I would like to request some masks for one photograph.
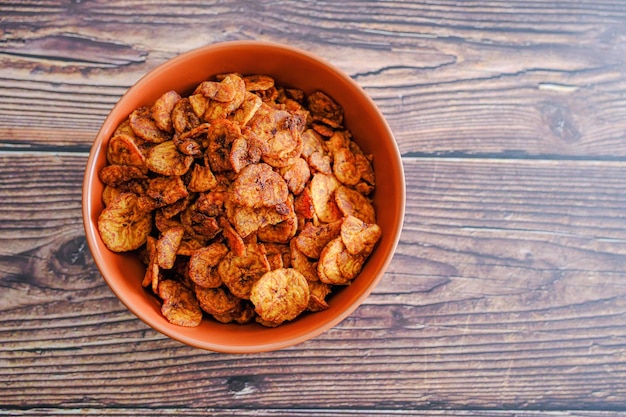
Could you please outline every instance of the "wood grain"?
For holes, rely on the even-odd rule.
[[[625,343],[626,289],[623,282],[626,259],[625,231],[617,225],[624,222],[622,180],[626,174],[626,162],[546,161],[417,158],[404,160],[409,187],[404,236],[388,273],[367,302],[340,325],[316,339],[283,351],[253,355],[224,355],[200,351],[180,345],[146,327],[121,305],[102,281],[89,256],[80,228],[79,187],[85,155],[35,153],[18,156],[8,152],[0,156],[0,177],[3,206],[0,221],[3,246],[0,267],[0,319],[1,405],[18,404],[22,407],[99,408],[113,405],[131,408],[169,407],[212,408],[225,404],[238,409],[283,409],[283,415],[295,415],[293,409],[314,409],[339,416],[344,406],[391,414],[420,409],[616,410],[626,401]],[[43,182],[56,195],[41,197]],[[31,235],[15,236],[15,229],[31,230]]]
[[[538,156],[576,158],[625,158],[626,64],[626,5],[622,2],[561,4],[546,2],[489,2],[461,4],[449,2],[344,2],[340,4],[313,2],[258,2],[230,1],[211,6],[192,3],[185,6],[124,1],[58,2],[46,6],[1,6],[6,33],[0,45],[0,109],[0,147],[49,149],[67,145],[86,151],[101,123],[122,93],[145,73],[174,55],[212,42],[239,39],[261,39],[287,43],[319,54],[344,70],[365,88],[388,118],[404,154]]]
[[[626,191],[626,3],[619,1],[550,2],[545,0],[460,2],[456,1],[263,1],[177,2],[48,0],[0,3],[0,415],[82,415],[345,416],[614,417],[626,412]],[[99,126],[121,95],[146,72],[179,53],[217,41],[255,39],[285,43],[313,52],[337,65],[364,87],[389,120],[402,154],[407,181],[407,208],[401,243],[386,276],[366,302],[341,324],[313,340],[282,351],[251,355],[225,355],[189,348],[150,329],[123,306],[104,283],[87,249],[81,217],[81,184],[88,152]]]

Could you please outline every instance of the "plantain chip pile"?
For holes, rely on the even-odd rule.
[[[190,327],[198,326],[205,317],[224,323],[248,323],[252,320],[270,328],[294,319],[304,312],[317,312],[329,308],[327,298],[336,286],[347,285],[356,278],[381,237],[371,196],[376,187],[371,155],[364,154],[344,125],[343,108],[321,90],[308,95],[304,91],[279,86],[271,76],[228,73],[200,83],[191,95],[184,97],[174,91],[166,92],[150,106],[137,108],[117,128],[106,147],[107,164],[98,174],[105,186],[102,196],[105,207],[97,220],[100,236],[107,247],[114,252],[136,251],[147,268],[141,284],[160,299],[162,315],[173,324]]]

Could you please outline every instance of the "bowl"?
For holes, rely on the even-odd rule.
[[[401,158],[392,132],[375,103],[359,85],[339,69],[311,53],[284,45],[255,41],[235,41],[209,45],[179,55],[155,68],[144,76],[123,95],[107,117],[97,135],[90,152],[84,177],[82,201],[83,217],[87,242],[96,264],[109,287],[127,308],[149,326],[167,336],[185,344],[206,350],[229,353],[250,353],[277,350],[298,344],[320,335],[346,318],[365,300],[382,278],[394,254],[402,228],[405,203],[405,186]],[[353,134],[354,139],[366,153],[372,154],[377,186],[373,196],[373,203],[377,213],[377,221],[383,232],[381,239],[359,275],[351,284],[334,291],[328,300],[329,308],[320,312],[304,314],[294,320],[275,327],[265,327],[256,323],[244,324],[224,324],[208,319],[203,320],[199,327],[189,328],[170,324],[161,314],[159,300],[141,285],[145,270],[135,253],[115,253],[107,249],[98,233],[97,220],[103,208],[101,196],[104,186],[97,174],[106,163],[106,146],[116,127],[136,108],[151,104],[164,93],[172,89],[184,96],[190,94],[197,85],[217,74],[230,72],[248,74],[266,74],[275,77],[277,84],[304,90],[306,94],[322,89],[344,108],[345,125]]]

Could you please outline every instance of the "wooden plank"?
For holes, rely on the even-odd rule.
[[[157,408],[70,408],[66,409],[58,408],[35,408],[19,411],[4,409],[0,409],[0,415],[21,416],[39,415],[54,416],[80,415],[85,416],[93,415],[102,416],[152,416],[156,414],[160,416],[202,416],[223,417],[227,416],[282,417],[318,416],[359,417],[399,416],[406,417],[416,416],[431,417],[617,417],[625,415],[619,412],[601,411],[528,411],[512,410],[508,411],[494,410],[473,410],[469,411],[457,410],[380,410],[312,409],[256,409],[210,408]]]
[[[238,39],[259,39],[286,43],[319,54],[347,72],[366,89],[386,115],[405,155],[467,155],[530,156],[613,159],[626,157],[626,80],[625,47],[626,25],[626,5],[622,2],[578,2],[565,12],[560,5],[544,2],[488,2],[460,4],[453,2],[344,2],[339,5],[330,2],[226,3],[218,7],[189,4],[184,7],[161,4],[156,8],[131,1],[63,3],[52,1],[44,5],[0,5],[6,34],[0,48],[0,148],[56,149],[63,145],[86,151],[103,120],[122,93],[146,72],[176,54],[214,42]]]
[[[386,276],[365,304],[337,327],[311,341],[283,351],[251,355],[223,355],[188,348],[153,331],[127,311],[105,285],[86,250],[80,216],[80,186],[86,155],[80,154],[15,153],[0,153],[0,286],[0,407],[73,409],[142,408],[212,408],[227,404],[234,409],[278,410],[286,415],[294,409],[314,409],[316,414],[349,408],[391,415],[419,409],[442,410],[621,410],[626,400],[626,329],[623,325],[626,314],[626,218],[623,185],[626,172],[625,162],[489,160],[477,159],[404,159],[408,188],[407,214],[401,244]]]

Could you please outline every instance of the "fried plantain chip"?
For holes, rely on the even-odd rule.
[[[152,118],[150,107],[143,106],[133,111],[129,116],[129,122],[134,134],[146,141],[157,144],[168,140],[170,137],[168,133],[163,131],[158,128],[155,122]]]
[[[155,201],[157,206],[160,207],[172,204],[182,199],[186,198],[189,194],[181,178],[177,176],[171,177],[157,177],[150,179],[146,195]]]
[[[258,163],[267,146],[251,132],[251,130],[246,128],[240,137],[234,140],[231,147],[230,160],[231,165],[235,172],[238,173],[244,168],[249,165]]]
[[[192,252],[188,265],[188,277],[198,286],[204,288],[216,288],[222,285],[222,280],[217,272],[216,268],[219,263],[226,255],[229,251],[228,247],[222,243],[217,242],[198,249]]]
[[[208,141],[207,154],[210,166],[214,172],[222,172],[232,170],[233,168],[230,161],[231,146],[234,141],[241,136],[241,130],[237,124],[227,119],[220,119],[214,121],[211,125],[207,133]]]
[[[270,207],[265,207],[255,208],[242,206],[238,206],[227,200],[225,206],[227,217],[239,235],[244,239],[254,234],[256,237],[256,232],[260,229],[267,226],[277,224],[289,218],[290,211],[287,205],[283,203]]]
[[[229,221],[224,217],[220,217],[218,222],[222,229],[222,234],[227,242],[230,249],[232,251],[238,256],[245,256],[245,244],[241,236],[237,232],[231,225]]]
[[[138,139],[132,130],[133,129],[126,129],[125,133],[115,133],[110,140],[107,146],[107,162],[112,165],[130,165],[134,166],[145,167],[145,156],[142,149],[140,148],[140,144],[143,140]],[[128,123],[127,121],[123,123]]]
[[[335,190],[339,187],[339,183],[333,175],[328,175],[316,172],[310,182],[310,186],[311,196],[316,213],[320,221],[330,223],[343,217],[343,215],[334,199]]]
[[[343,125],[343,108],[327,95],[320,91],[316,91],[307,97],[308,108],[312,115],[319,118],[325,118],[339,125]]]
[[[338,181],[346,185],[356,185],[359,181],[361,179],[357,164],[356,157],[349,149],[344,147],[334,152],[333,157],[333,171]]]
[[[329,308],[326,298],[331,292],[331,287],[330,285],[320,281],[308,281],[309,284],[310,300],[306,310],[313,312],[316,312],[325,310]]]
[[[248,123],[254,116],[262,104],[261,98],[257,95],[246,91],[243,102],[239,108],[235,110],[231,117],[234,122],[238,123],[240,127],[245,127]]]
[[[127,165],[105,165],[99,172],[99,178],[104,184],[116,187],[133,180],[142,179],[147,179],[146,171],[140,167]]]
[[[187,234],[191,237],[199,241],[208,241],[214,238],[221,230],[215,217],[209,216],[199,211],[195,202],[181,213],[180,218],[182,224]]]
[[[260,91],[267,90],[275,86],[275,80],[271,77],[266,75],[248,75],[243,77],[244,83],[245,81],[245,86],[247,91]]]
[[[182,227],[172,227],[163,232],[156,243],[157,257],[157,261],[160,268],[165,269],[172,269],[175,262],[178,249],[184,233],[184,228]]]
[[[311,260],[303,253],[298,248],[295,239],[292,239],[289,244],[290,252],[290,257],[291,267],[295,269],[299,272],[309,281],[318,281],[319,279],[317,272],[317,267],[316,263]]]
[[[169,140],[155,146],[148,151],[146,162],[147,167],[153,172],[165,176],[182,176],[190,169],[194,157],[181,154],[176,147],[173,141]]]
[[[193,167],[190,180],[188,184],[188,189],[193,192],[206,192],[215,188],[218,186],[218,182],[209,165],[201,165],[197,163],[193,165]]]
[[[380,238],[382,234],[381,228],[376,224],[367,224],[360,219],[353,216],[346,216],[342,223],[340,232],[341,238],[349,253],[355,255],[362,255],[366,257],[372,252],[374,247]]]
[[[170,323],[181,326],[188,327],[196,327],[202,322],[202,310],[195,295],[192,291],[179,282],[171,280],[164,280],[159,283],[158,290],[158,295],[163,301],[161,309],[162,314]]]
[[[310,258],[319,259],[321,253],[326,244],[340,235],[342,221],[341,219],[330,223],[324,223],[316,226],[311,223],[307,223],[305,227],[298,235],[295,239],[295,243],[300,251]]]
[[[337,206],[344,216],[354,216],[369,224],[374,224],[376,221],[375,209],[367,198],[355,190],[344,186],[337,187],[335,194],[335,199]]]
[[[310,178],[311,173],[307,162],[301,158],[296,158],[294,164],[281,169],[280,172],[287,184],[289,191],[294,195],[300,194],[306,186]]]
[[[213,121],[225,118],[241,106],[244,101],[246,93],[245,83],[239,75],[235,74],[228,74],[220,83],[223,89],[233,90],[234,94],[232,99],[227,101],[209,100],[207,107],[202,118],[206,121]]]
[[[137,196],[131,193],[122,193],[113,200],[110,205],[104,208],[98,219],[98,227],[102,240],[109,249],[115,252],[124,252],[137,249],[143,245],[151,231],[152,225],[152,218],[149,213],[137,210]]]
[[[265,273],[253,286],[250,295],[250,301],[254,304],[256,312],[264,321],[277,324],[292,320],[304,311],[308,306],[310,297],[309,288],[309,284],[302,274],[292,268],[283,268]]]
[[[244,256],[238,256],[232,251],[227,254],[222,260],[217,267],[219,275],[224,283],[233,294],[242,299],[249,299],[253,284],[264,274],[270,270],[270,266],[266,256],[264,248],[262,244],[247,244],[245,250]]]
[[[171,114],[172,125],[174,129],[178,134],[182,134],[195,128],[200,124],[200,119],[195,113],[193,108],[188,98],[185,97],[180,99],[175,105]]]
[[[289,194],[287,185],[283,178],[268,165],[264,163],[260,163],[246,166],[233,183],[231,189],[230,200],[234,203],[242,206],[255,208],[275,206],[286,201]]]
[[[212,315],[221,315],[233,312],[240,306],[242,300],[231,293],[226,289],[222,287],[212,288],[203,288],[199,286],[195,286],[195,294],[202,310]]]
[[[181,97],[177,92],[172,90],[165,93],[155,101],[151,109],[152,118],[159,129],[172,134],[173,129],[172,112],[175,106]]]

